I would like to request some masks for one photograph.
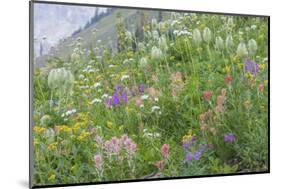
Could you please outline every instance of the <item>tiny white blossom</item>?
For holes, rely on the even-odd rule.
[[[96,98],[92,101],[91,102],[90,104],[99,103],[103,102],[102,101],[101,99]]]
[[[109,95],[108,94],[104,94],[100,97],[104,99],[109,97]]]
[[[98,82],[94,84],[94,87],[97,88],[101,86],[101,84],[102,83]]]
[[[252,25],[251,28],[252,29],[254,30],[258,27],[256,25]]]
[[[160,110],[160,107],[158,106],[154,106],[151,108],[152,112],[154,112]]]
[[[123,81],[126,79],[129,79],[129,75],[123,75],[120,80]]]
[[[143,100],[147,100],[149,97],[149,95],[142,95],[141,98]]]
[[[72,114],[76,113],[76,109],[71,109],[73,110],[68,110],[65,114],[65,116],[70,116]]]

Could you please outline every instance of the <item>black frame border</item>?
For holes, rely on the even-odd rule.
[[[270,129],[271,125],[270,118],[270,15],[264,15],[246,14],[234,13],[216,12],[200,11],[171,9],[140,7],[113,5],[92,4],[86,3],[76,3],[66,2],[52,1],[30,0],[29,3],[29,188],[49,188],[58,187],[79,186],[90,185],[111,184],[141,182],[153,181],[172,180],[182,179],[201,178],[221,177],[230,176],[252,175],[263,174],[269,174],[271,169],[270,168]],[[45,4],[62,5],[77,6],[100,7],[104,7],[126,9],[135,9],[157,11],[165,11],[176,12],[193,13],[206,14],[234,16],[253,17],[262,17],[267,18],[268,24],[268,76],[268,84],[267,88],[268,92],[268,170],[259,172],[230,173],[226,174],[199,175],[193,176],[168,177],[166,178],[140,179],[121,180],[113,181],[92,182],[82,183],[57,184],[49,185],[33,185],[33,178],[32,178],[34,166],[33,155],[33,69],[34,45],[33,41],[34,33],[34,4]]]

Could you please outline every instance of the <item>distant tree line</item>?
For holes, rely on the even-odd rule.
[[[115,9],[113,8],[108,8],[104,11],[99,13],[99,8],[96,8],[95,11],[93,18],[92,16],[91,19],[83,26],[85,27],[81,27],[73,32],[71,36],[72,36],[72,37],[81,32],[81,31],[86,29],[100,21],[100,20],[106,16],[107,16],[112,13]]]

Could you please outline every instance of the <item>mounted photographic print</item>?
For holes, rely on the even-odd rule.
[[[47,187],[92,184],[158,180],[215,176],[269,173],[269,16],[216,13],[98,5],[32,1],[30,5],[30,187]]]

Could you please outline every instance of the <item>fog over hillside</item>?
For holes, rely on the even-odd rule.
[[[40,3],[34,5],[34,38],[35,56],[47,54],[52,46],[56,46],[60,40],[68,37],[76,30],[82,27],[95,15],[97,7],[76,6],[68,5],[46,4],[38,4]],[[98,8],[98,13],[104,12],[107,8]]]

